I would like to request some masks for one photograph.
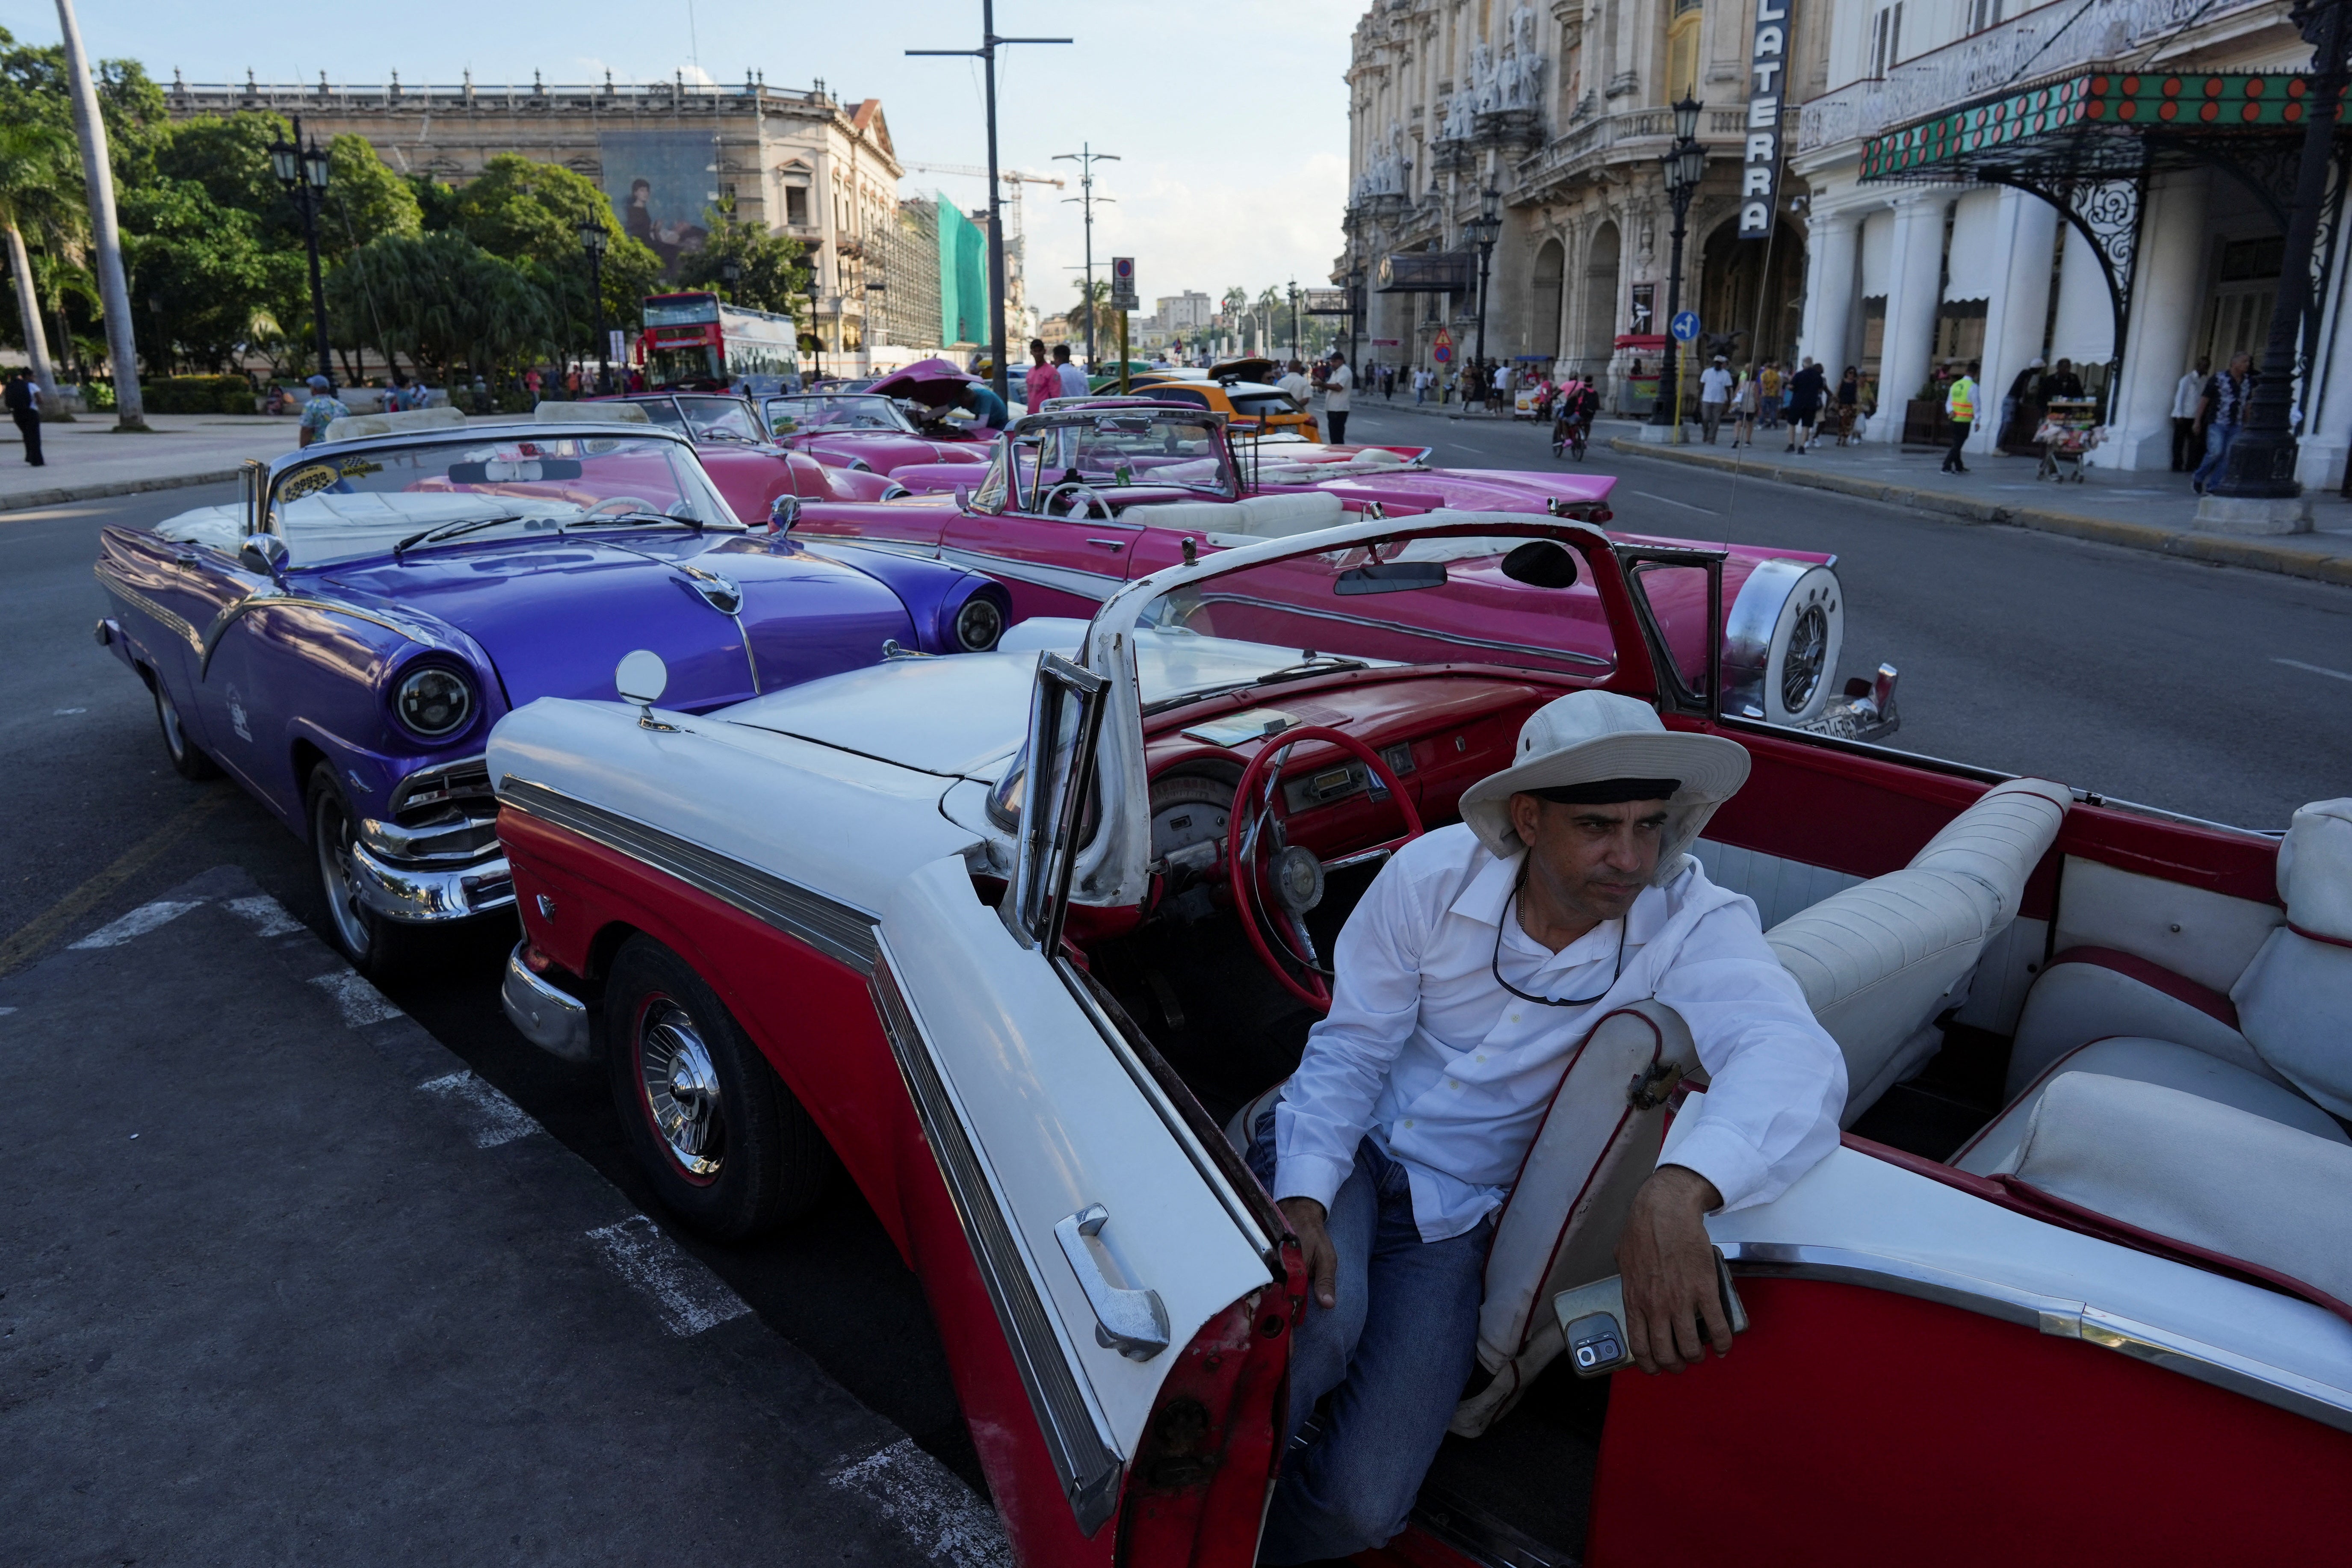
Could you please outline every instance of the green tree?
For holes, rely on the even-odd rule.
[[[1116,337],[1119,314],[1110,307],[1110,283],[1106,278],[1093,280],[1090,296],[1088,281],[1081,276],[1073,285],[1079,295],[1079,303],[1066,314],[1075,334],[1082,338],[1086,331],[1090,300],[1093,307],[1097,354],[1116,355]]]
[[[599,222],[606,231],[606,249],[601,266],[605,324],[623,328],[639,322],[643,298],[658,287],[661,261],[650,248],[625,234],[600,189],[583,176],[559,164],[538,163],[509,153],[489,159],[480,174],[456,194],[453,226],[487,252],[512,261],[537,261],[557,285],[555,299],[568,321],[560,342],[577,346],[593,332],[586,285],[590,271],[578,232],[583,222]]]
[[[305,296],[307,307],[299,319],[308,323],[306,272],[299,256],[272,247],[260,221],[253,214],[215,201],[204,184],[193,180],[160,179],[121,192],[119,201],[131,297],[140,316],[134,326],[150,362],[162,369],[184,356],[216,370],[239,357],[249,340],[255,314],[292,293]]]
[[[734,305],[790,315],[807,289],[810,272],[803,260],[806,248],[795,238],[771,235],[762,223],[730,221],[718,212],[706,213],[709,237],[702,248],[679,258],[675,279],[681,289],[710,289]],[[730,286],[725,280],[725,267],[731,260],[740,271],[738,280]]]
[[[527,265],[492,255],[459,232],[439,231],[415,236],[384,235],[362,247],[335,275],[330,295],[339,312],[382,322],[382,348],[400,353],[425,370],[429,379],[447,380],[462,372],[490,379],[519,369],[561,347],[564,316]],[[367,297],[360,295],[362,276],[367,279]]]
[[[48,123],[36,121],[0,122],[0,232],[5,232],[8,263],[18,302],[18,322],[37,380],[54,407],[57,390],[54,368],[47,351],[37,279],[26,237],[28,231],[47,247],[58,247],[79,231],[82,219],[79,155],[71,137]]]

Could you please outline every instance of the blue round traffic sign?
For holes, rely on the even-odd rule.
[[[1695,341],[1700,331],[1700,320],[1696,312],[1692,310],[1684,310],[1672,317],[1670,331],[1676,341],[1686,343]]]

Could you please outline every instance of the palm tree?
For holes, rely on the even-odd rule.
[[[1268,357],[1276,357],[1273,341],[1274,323],[1283,304],[1283,294],[1278,287],[1270,285],[1261,292],[1255,302],[1258,331],[1258,353]]]
[[[1091,296],[1094,334],[1097,340],[1115,337],[1118,314],[1110,306],[1110,284],[1107,278],[1094,280],[1091,286]],[[1088,281],[1082,278],[1073,281],[1081,301],[1067,313],[1067,319],[1075,331],[1087,331],[1089,289]]]
[[[77,214],[73,195],[79,183],[76,149],[70,138],[55,127],[23,121],[0,126],[0,212],[27,353],[47,409],[60,410],[53,364],[42,324],[39,295],[24,232],[26,226],[51,236],[70,232]]]

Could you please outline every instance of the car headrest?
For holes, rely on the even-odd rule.
[[[2287,906],[2289,921],[2302,934],[2333,942],[2352,942],[2352,796],[2307,805],[2296,811],[2278,852],[2275,874],[2277,891]]]

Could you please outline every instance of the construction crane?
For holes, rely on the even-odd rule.
[[[1007,210],[1007,243],[1017,243],[1023,233],[1022,186],[1027,183],[1066,188],[1066,181],[1060,177],[1038,175],[1017,170],[1003,170],[998,177],[1007,188],[1004,198]],[[954,174],[986,179],[988,172],[984,167],[935,163],[906,162],[900,165],[904,170]]]

